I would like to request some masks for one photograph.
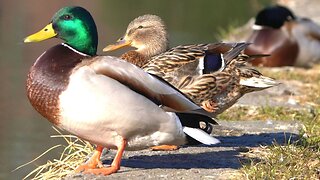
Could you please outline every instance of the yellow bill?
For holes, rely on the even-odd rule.
[[[53,28],[52,23],[50,23],[41,30],[38,32],[29,36],[24,39],[24,43],[34,42],[38,42],[55,37],[58,34],[56,33],[55,32]]]
[[[130,46],[131,45],[131,41],[126,40],[126,38],[122,38],[120,39],[114,44],[106,46],[103,50],[104,52],[107,51],[112,51],[126,46]]]

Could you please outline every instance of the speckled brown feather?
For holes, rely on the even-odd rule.
[[[69,76],[72,70],[85,56],[84,56],[73,51],[64,45],[60,44],[51,48],[42,54],[31,68],[28,75],[26,87],[27,87],[27,94],[30,101],[33,107],[43,116],[55,125],[59,124],[59,116],[58,118],[59,110],[58,106],[59,100],[59,96],[62,91],[66,89],[69,81]]]
[[[135,51],[129,51],[125,53],[120,56],[120,58],[125,60],[131,63],[137,65],[135,66],[141,67],[147,63],[148,61],[148,59],[144,56],[139,53],[138,53]]]
[[[240,91],[240,83],[239,85],[240,77],[238,73],[237,74],[237,69],[234,65],[233,63],[230,63],[223,72],[218,72],[216,73],[217,83],[219,86],[219,91],[213,96],[209,98],[207,103],[214,108],[212,113],[216,115],[220,114],[221,113],[230,107],[243,95]],[[234,59],[235,62],[238,59]]]
[[[263,89],[267,87],[272,87],[272,80],[263,77],[260,82],[259,74],[250,68],[246,68],[242,65],[247,64],[246,60],[251,59],[247,56],[242,57],[241,53],[250,43],[221,43],[184,45],[175,47],[166,51],[168,44],[167,38],[153,38],[159,36],[166,37],[165,25],[159,17],[155,19],[147,16],[141,16],[134,20],[129,24],[125,35],[122,39],[130,42],[130,46],[135,47],[137,50],[131,52],[122,57],[124,59],[142,68],[149,73],[160,77],[167,81],[177,88],[199,105],[203,107],[213,115],[223,111],[235,103],[244,93]],[[143,28],[146,24],[157,24],[158,28],[153,28],[150,32]],[[144,64],[131,59],[141,55],[147,58],[142,60],[147,64],[140,66]],[[131,30],[135,30],[140,36],[132,35]],[[257,78],[251,79],[250,76],[257,74]],[[264,79],[269,83],[262,88],[264,84]],[[260,87],[255,87],[255,83],[260,83]],[[217,61],[220,55],[222,61]],[[221,63],[221,67],[217,67],[219,63]],[[136,29],[141,26],[141,30]],[[217,66],[213,67],[214,62]]]
[[[225,70],[221,72],[217,72],[209,74],[202,75],[194,78],[189,78],[189,84],[179,89],[198,104],[205,108],[207,111],[211,112],[214,116],[222,112],[234,104],[238,98],[240,98],[241,93],[233,93],[239,91],[239,82],[240,78],[237,74],[234,66],[228,66]]]
[[[239,83],[241,74],[237,67],[245,63],[249,56],[246,56],[239,53],[249,44],[243,43],[234,44],[220,43],[215,44],[204,44],[184,46],[179,46],[165,53],[158,55],[151,59],[149,63],[145,65],[145,70],[150,71],[150,67],[154,68],[151,72],[152,74],[156,70],[158,70],[154,73],[159,75],[177,87],[190,98],[199,105],[208,104],[216,109],[205,109],[216,114],[215,112],[221,112],[233,105],[244,93],[242,93],[242,87]],[[195,72],[195,68],[187,63],[183,66],[180,67],[181,70],[170,73],[165,68],[164,70],[159,67],[155,68],[155,64],[150,65],[152,60],[156,62],[161,61],[166,61],[165,54],[172,56],[178,60],[181,58],[187,59],[182,62],[193,62],[204,56],[205,53],[213,53],[217,54],[220,53],[224,54],[224,57],[227,64],[226,69],[222,71],[214,72],[210,74],[199,75]],[[167,63],[170,64],[174,64],[174,62]]]
[[[222,112],[231,106],[242,96],[246,93],[261,89],[240,85],[240,79],[243,78],[257,77],[261,75],[257,70],[248,68],[248,62],[252,58],[240,52],[249,45],[246,43],[216,43],[214,44],[201,44],[178,46],[158,55],[153,57],[148,60],[142,58],[144,62],[148,62],[141,67],[149,73],[157,75],[170,83],[177,88],[196,103],[202,106],[214,116]],[[206,53],[223,54],[225,60],[226,66],[224,70],[202,75],[196,70],[199,62],[199,59],[204,57]],[[132,58],[139,57],[139,52],[131,51],[131,57],[126,56],[124,59],[137,65],[136,61],[133,61]],[[142,63],[138,63],[140,68]]]
[[[216,83],[216,78],[210,74],[206,74],[206,75],[199,76],[194,78],[189,78],[190,80],[187,84],[186,86],[180,88],[181,91],[196,102],[197,104],[201,104],[201,102],[207,99],[218,92],[217,81]],[[210,89],[210,91],[207,90]]]

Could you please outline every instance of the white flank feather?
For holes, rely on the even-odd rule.
[[[197,70],[200,76],[201,75],[203,74],[204,64],[204,58],[203,57],[199,59],[199,64],[198,62]]]
[[[280,83],[270,78],[262,76],[259,77],[254,77],[242,79],[240,80],[240,84],[245,86],[252,87],[263,88],[267,88],[272,87],[279,84]]]
[[[221,71],[225,69],[225,60],[223,54],[220,54],[220,55],[222,62],[220,69],[217,71]]]
[[[185,133],[196,140],[202,143],[207,145],[211,145],[216,144],[221,142],[217,139],[211,136],[205,132],[201,130],[196,128],[184,127],[183,128],[183,132]]]

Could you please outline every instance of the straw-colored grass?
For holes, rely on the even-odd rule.
[[[247,179],[320,179],[320,95],[320,64],[311,69],[291,68],[287,70],[262,68],[262,73],[280,80],[293,80],[302,82],[304,85],[301,90],[302,94],[298,97],[300,104],[307,106],[309,110],[281,108],[275,107],[268,107],[260,111],[259,114],[263,114],[261,119],[268,118],[287,120],[298,120],[304,125],[300,132],[300,139],[296,142],[290,142],[285,145],[276,144],[263,148],[259,148],[260,153],[253,152],[253,157],[249,157],[250,161],[249,163],[245,163],[241,170],[246,175]],[[228,116],[232,119],[238,115],[236,115]],[[248,117],[248,113],[242,112],[246,116]]]
[[[246,179],[287,179],[320,179],[320,153],[319,149],[313,147],[314,144],[309,144],[302,143],[299,141],[297,142],[289,143],[285,145],[280,145],[276,143],[271,146],[260,147],[253,149],[248,153],[244,156],[251,156],[249,163],[244,163],[242,170],[246,177]]]
[[[46,164],[39,166],[22,179],[32,179],[36,180],[45,179],[60,179],[71,173],[82,163],[83,163],[88,156],[95,148],[88,142],[82,140],[72,135],[63,135],[60,131],[53,127],[60,135],[54,135],[50,137],[57,138],[63,138],[67,143],[67,145],[57,145],[52,147],[33,160],[16,168],[15,170],[19,169],[23,167],[32,163],[40,158],[54,149],[61,147],[65,147],[61,153],[60,158],[52,160],[48,160]]]

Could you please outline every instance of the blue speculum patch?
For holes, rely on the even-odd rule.
[[[221,68],[223,59],[222,60],[221,54],[206,54],[204,58],[204,65],[203,74],[207,74],[212,72],[217,71]]]

